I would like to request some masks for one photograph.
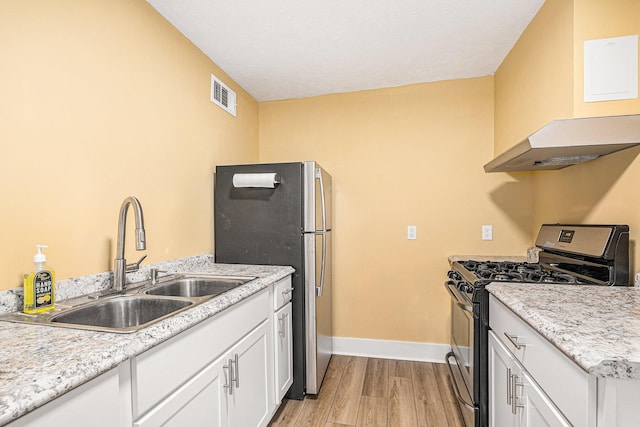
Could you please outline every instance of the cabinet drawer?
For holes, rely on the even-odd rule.
[[[273,307],[274,311],[280,308],[290,301],[291,301],[293,288],[292,289],[291,275],[277,282],[274,286],[274,296]]]
[[[134,418],[143,414],[153,406],[195,375],[229,348],[242,337],[271,316],[268,288],[246,299],[205,321],[136,357],[132,364],[132,375],[134,383],[134,402],[137,396],[137,405],[134,404]]]
[[[575,425],[586,426],[592,425],[596,415],[595,405],[589,405],[596,400],[596,378],[588,374],[524,321],[498,300],[491,294],[490,299],[490,326],[496,335],[515,356],[567,418]]]

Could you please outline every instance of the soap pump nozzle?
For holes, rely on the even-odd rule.
[[[33,258],[33,262],[37,264],[40,270],[42,266],[42,264],[46,262],[46,256],[42,251],[43,248],[48,248],[48,246],[46,245],[36,245],[37,251]]]

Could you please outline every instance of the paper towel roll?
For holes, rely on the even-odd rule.
[[[276,173],[242,173],[240,174],[233,174],[233,186],[238,188],[247,187],[270,188],[274,188],[280,182]]]

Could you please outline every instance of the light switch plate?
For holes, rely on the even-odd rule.
[[[415,225],[409,225],[407,228],[407,239],[410,240],[416,240],[417,238],[417,229]]]

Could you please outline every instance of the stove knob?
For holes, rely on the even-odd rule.
[[[450,279],[457,280],[461,280],[461,277],[459,273],[455,271],[451,270],[448,272],[448,276]]]

